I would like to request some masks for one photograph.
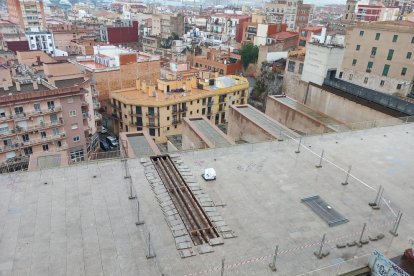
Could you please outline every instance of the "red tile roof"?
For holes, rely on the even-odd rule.
[[[287,32],[279,32],[275,34],[270,35],[270,36],[268,37],[273,38],[277,40],[283,40],[294,37],[299,35],[298,33],[294,32],[289,32],[285,31]]]

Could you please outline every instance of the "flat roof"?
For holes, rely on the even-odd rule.
[[[114,91],[111,93],[111,97],[128,104],[135,105],[158,105],[160,106],[169,105],[176,102],[182,102],[194,100],[204,97],[213,96],[221,93],[224,94],[229,92],[225,89],[232,86],[239,89],[248,89],[248,81],[244,77],[234,76],[226,76],[225,78],[219,77],[219,84],[216,80],[214,85],[208,85],[208,83],[204,83],[203,89],[195,88],[191,88],[184,92],[173,92],[165,93],[159,90],[156,90],[156,96],[151,96],[142,90],[137,90],[136,88]],[[239,81],[239,84],[235,82],[236,77]],[[169,82],[165,80],[161,80],[164,82]]]
[[[147,179],[140,159],[127,160],[134,191],[138,191],[141,218],[146,224],[135,226],[137,199],[129,200],[129,178],[124,177],[125,168],[121,160],[110,160],[39,171],[0,175],[0,235],[2,243],[0,250],[0,272],[4,274],[61,275],[99,274],[114,275],[214,275],[220,271],[224,257],[224,275],[275,275],[269,268],[275,246],[280,245],[276,265],[278,275],[296,275],[316,270],[315,275],[331,275],[366,264],[366,256],[376,249],[389,257],[400,255],[409,245],[408,241],[414,231],[412,205],[414,193],[412,186],[413,173],[412,166],[413,155],[414,123],[397,126],[306,137],[302,142],[301,152],[296,155],[297,142],[292,140],[241,145],[230,147],[186,152],[177,157],[182,167],[187,166],[202,189],[214,202],[217,210],[238,237],[224,240],[223,245],[213,247],[214,252],[181,259],[163,212]],[[350,221],[331,228],[300,200],[310,195],[318,195]],[[336,244],[358,240],[364,223],[368,223],[363,238],[383,233],[385,238],[360,247],[336,248]],[[367,203],[374,200],[380,185],[385,188],[381,210],[372,210]],[[325,232],[327,237],[324,247],[331,252],[327,257],[318,260],[314,255]],[[396,237],[389,234],[395,215],[400,209],[404,214]],[[217,181],[205,182],[201,176],[202,170],[211,166],[217,171]],[[146,259],[148,232],[151,236],[151,250],[157,257]],[[322,148],[326,151],[322,169],[315,168]],[[343,186],[348,165],[353,165],[348,185]],[[346,261],[338,268],[335,264]]]
[[[282,103],[283,104],[287,106],[304,114],[309,117],[321,122],[326,126],[332,129],[333,130],[341,132],[346,131],[350,128],[343,123],[323,113],[316,111],[305,105],[298,102],[293,99],[286,96],[284,97],[271,96],[271,98]]]

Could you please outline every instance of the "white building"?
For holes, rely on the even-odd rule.
[[[27,32],[26,35],[29,45],[30,50],[39,50],[51,55],[55,56],[55,45],[54,40],[53,33],[49,32]]]
[[[302,76],[301,80],[308,82],[312,82],[317,84],[322,85],[325,78],[329,70],[336,70],[341,68],[344,51],[344,47],[333,45],[317,43],[308,43],[306,47],[306,52]],[[286,65],[289,67],[289,63]]]

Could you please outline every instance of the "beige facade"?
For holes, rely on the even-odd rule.
[[[9,20],[14,23],[19,25],[21,29],[28,31],[35,31],[42,30],[46,28],[45,16],[43,4],[43,0],[24,0],[26,1],[18,0],[7,0],[7,5],[9,16]]]
[[[342,69],[339,73],[339,77],[346,81],[368,88],[385,93],[405,96],[412,91],[413,87],[414,71],[414,24],[407,21],[397,21],[393,22],[360,23],[347,29],[346,46],[345,52],[342,64]]]
[[[210,80],[198,81],[195,77],[185,80],[158,80],[157,84],[148,84],[144,82],[138,81],[135,89],[115,91],[110,93],[110,98],[112,109],[112,115],[117,121],[119,125],[114,125],[114,132],[133,131],[147,131],[156,142],[167,142],[167,136],[182,134],[182,119],[186,117],[194,117],[205,116],[210,120],[216,124],[222,124],[227,122],[227,115],[229,106],[235,104],[246,104],[248,95],[248,83],[247,79],[237,76],[226,76]]]

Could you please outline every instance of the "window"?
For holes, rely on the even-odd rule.
[[[74,101],[73,97],[69,97],[67,100],[67,103],[71,104],[71,103],[75,102]]]
[[[411,42],[413,45],[414,43],[414,37],[412,37]]]
[[[48,109],[53,110],[55,108],[54,101],[48,101],[47,103]]]
[[[74,151],[70,153],[71,159],[71,161],[75,162],[84,161],[84,155],[83,150],[77,150],[79,151]]]
[[[368,82],[368,77],[365,77],[364,80],[364,84],[367,84]]]
[[[391,65],[385,64],[383,69],[382,76],[387,76],[389,71],[390,66]]]
[[[339,74],[339,78],[342,79],[343,73],[344,72],[340,72]]]
[[[48,144],[44,144],[43,146],[42,144],[43,151],[47,151],[46,152],[50,149],[49,148]]]
[[[392,41],[393,42],[397,42],[398,38],[398,35],[394,35]]]
[[[46,132],[45,131],[41,131],[40,134],[40,135],[42,139],[46,138]]]
[[[355,66],[357,62],[356,58],[355,60],[354,58],[352,61],[352,66]]]
[[[35,111],[37,112],[41,112],[41,108],[40,103],[35,103],[34,106]]]
[[[380,86],[383,87],[385,83],[385,81],[383,80],[380,81]]]
[[[380,33],[376,33],[375,40],[379,40],[380,38]]]
[[[78,124],[76,123],[74,124],[72,124],[71,127],[72,130],[78,129]]]
[[[362,36],[364,35],[364,31],[360,31],[359,35]]]
[[[74,143],[75,142],[79,142],[80,140],[80,136],[76,136],[74,137],[73,138]]]
[[[412,53],[413,52],[407,52],[406,58],[409,59],[411,59]]]
[[[25,113],[23,111],[23,107],[19,106],[21,107],[16,107],[14,108],[15,112],[16,115]]]
[[[377,47],[372,47],[371,52],[371,57],[374,57],[376,55]]]
[[[356,45],[356,51],[359,51],[360,49],[360,45]]]
[[[33,152],[32,147],[26,147],[28,148],[24,148],[24,154],[27,155],[31,155]]]
[[[392,60],[393,55],[394,51],[393,49],[390,49],[388,53],[387,60]]]
[[[155,136],[155,129],[154,128],[150,128],[149,131],[150,136]]]
[[[402,86],[402,85],[403,84],[397,84],[397,88],[395,89],[400,90]]]
[[[403,67],[401,73],[402,76],[405,76],[407,72],[407,68]]]
[[[373,62],[368,62],[366,72],[371,72],[373,66]]]
[[[54,136],[60,135],[59,134],[60,132],[58,128],[52,128],[52,132]]]
[[[69,112],[69,116],[71,117],[75,117],[76,115],[76,110],[72,110]]]
[[[29,142],[30,140],[29,135],[27,134],[23,134],[22,137],[23,142]]]
[[[298,73],[301,74],[302,74],[303,70],[303,68],[304,64],[302,63],[300,63],[299,66]]]

